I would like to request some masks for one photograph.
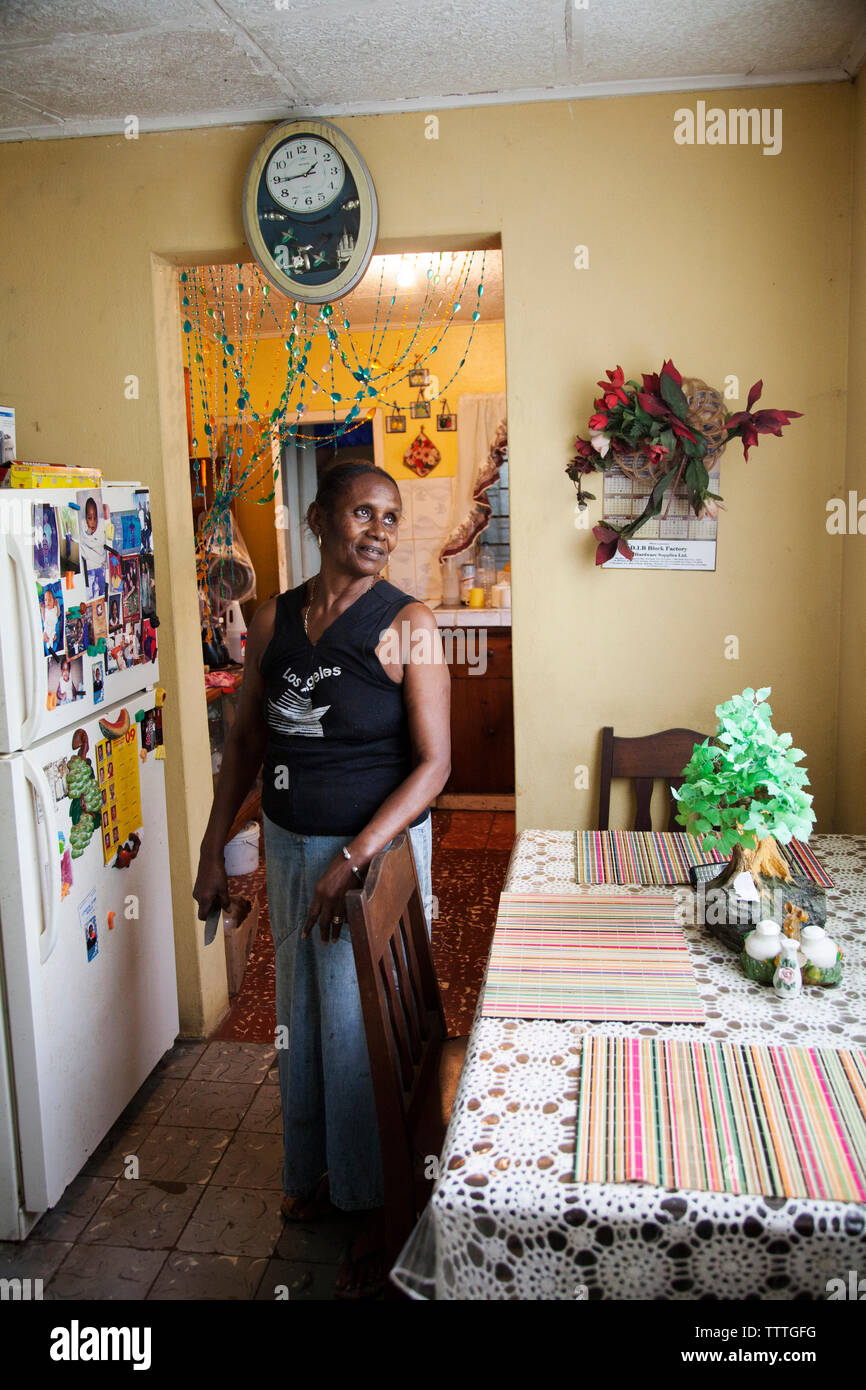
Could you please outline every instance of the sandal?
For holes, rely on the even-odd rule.
[[[281,1213],[286,1220],[297,1223],[308,1223],[326,1215],[333,1210],[329,1195],[329,1185],[328,1174],[324,1173],[314,1188],[307,1194],[297,1197],[283,1196],[280,1206]]]

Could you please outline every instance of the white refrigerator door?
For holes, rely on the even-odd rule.
[[[140,588],[138,618],[111,631],[107,626],[113,596],[119,602],[118,615],[123,615],[123,595],[106,592],[104,596],[108,651],[94,656],[84,651],[74,657],[71,674],[78,697],[64,703],[48,697],[57,688],[59,661],[51,662],[45,653],[42,614],[37,586],[50,583],[36,572],[33,506],[66,507],[77,501],[76,489],[3,489],[0,493],[0,616],[2,620],[2,643],[0,647],[0,754],[27,748],[65,727],[78,725],[94,711],[158,683],[158,657],[144,661]],[[78,572],[72,571],[70,584],[63,573],[57,581],[63,613],[55,628],[66,634],[66,612],[94,601],[87,589],[83,563]],[[102,483],[101,498],[113,514],[137,511],[136,495],[147,491],[134,483],[116,484]],[[94,701],[94,670],[104,673],[101,702]],[[110,536],[107,541],[114,549],[121,545],[121,536]],[[65,536],[59,536],[59,548],[65,547]]]
[[[24,1210],[36,1213],[54,1205],[155,1065],[176,1040],[178,1017],[165,804],[164,763],[151,752],[141,761],[143,737],[154,742],[153,720],[139,725],[134,714],[153,710],[153,694],[145,693],[105,712],[114,721],[129,712],[131,735],[111,742],[113,774],[124,774],[123,795],[109,788],[106,809],[117,806],[120,824],[134,801],[135,783],[140,797],[140,848],[126,868],[104,862],[100,819],[81,857],[61,860],[59,833],[70,848],[73,797],[65,792],[64,762],[73,756],[70,729],[26,752],[0,757],[0,930],[5,988],[4,1009],[19,1166],[17,1182]],[[93,716],[79,726],[88,736],[87,756],[96,774],[100,741],[106,768],[105,738]],[[4,1171],[9,1135],[0,1134],[0,1212],[9,1210],[11,1176]],[[129,773],[133,752],[136,776]]]

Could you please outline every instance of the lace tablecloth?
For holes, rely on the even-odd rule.
[[[814,836],[810,844],[835,881],[827,893],[827,931],[844,949],[844,977],[835,989],[806,988],[797,1000],[779,1002],[771,989],[750,983],[740,971],[735,954],[697,925],[684,928],[707,1017],[707,1025],[562,1022],[482,1018],[477,1010],[433,1196],[393,1271],[394,1281],[413,1297],[443,1299],[759,1299],[826,1298],[828,1280],[866,1271],[866,1207],[859,1204],[653,1188],[640,1183],[584,1184],[573,1181],[576,1106],[582,1034],[721,1038],[737,1042],[866,1047],[866,837]],[[506,891],[605,892],[573,883],[573,834],[529,829],[517,837],[504,886]]]

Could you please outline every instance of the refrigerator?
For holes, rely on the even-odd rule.
[[[177,1036],[178,1014],[166,815],[154,557],[148,491],[133,482],[78,488],[0,490],[0,1239],[20,1240],[59,1198]]]

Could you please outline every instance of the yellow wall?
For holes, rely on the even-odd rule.
[[[854,121],[850,342],[848,369],[847,450],[844,490],[831,492],[828,486],[828,497],[844,498],[847,506],[849,490],[855,492],[864,509],[857,533],[834,537],[843,557],[842,614],[838,719],[836,828],[862,834],[866,829],[866,635],[866,425],[866,395],[862,386],[866,377],[866,79],[862,74],[856,85]]]
[[[679,146],[673,141],[674,111],[708,93],[442,112],[437,140],[425,140],[423,113],[341,121],[371,167],[380,202],[380,250],[413,249],[422,237],[452,248],[500,232],[503,250],[510,460],[518,827],[593,824],[601,725],[636,735],[673,724],[712,727],[714,704],[747,685],[772,685],[776,721],[806,750],[820,821],[828,829],[834,814],[843,548],[825,529],[826,499],[844,489],[853,90],[840,84],[717,93],[717,103],[783,108],[785,148],[775,158],[752,146]],[[137,475],[153,489],[163,677],[169,691],[166,726],[174,906],[184,1030],[194,1034],[212,1025],[225,1005],[224,971],[216,950],[204,951],[189,894],[210,798],[210,765],[200,668],[178,306],[171,264],[244,259],[241,202],[245,168],[265,128],[249,127],[0,146],[0,185],[4,189],[3,400],[16,406],[19,450],[24,456],[98,464],[108,477]],[[596,571],[592,535],[573,526],[573,490],[563,471],[576,430],[585,426],[599,374],[619,361],[630,375],[657,367],[670,354],[683,370],[717,384],[734,372],[744,393],[759,375],[766,381],[764,403],[805,411],[781,440],[766,439],[745,465],[735,444],[724,455],[718,571],[713,575]],[[590,766],[592,792],[574,789],[574,767]],[[732,633],[740,639],[740,660],[724,660],[724,641]],[[590,269],[573,268],[577,244],[589,246]],[[140,378],[137,401],[123,394],[127,374]],[[845,590],[849,609],[860,602],[863,580]],[[857,671],[846,676],[845,709],[857,684]]]

